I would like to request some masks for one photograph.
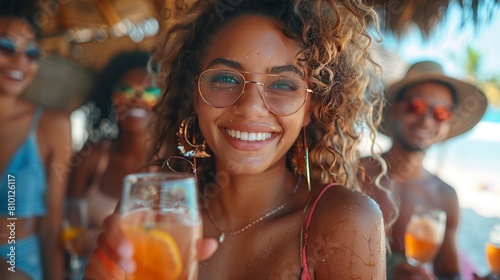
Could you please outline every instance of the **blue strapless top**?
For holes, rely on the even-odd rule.
[[[40,106],[35,112],[30,126],[30,130],[26,139],[17,150],[11,159],[7,167],[3,172],[0,183],[0,216],[26,218],[36,216],[42,216],[47,212],[45,202],[47,185],[46,172],[39,152],[36,134],[39,119],[43,110]]]

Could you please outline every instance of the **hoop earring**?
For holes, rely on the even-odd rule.
[[[205,140],[202,141],[201,144],[196,144],[196,137],[195,133],[196,121],[196,115],[192,115],[182,121],[177,132],[178,144],[178,148],[182,155],[189,158],[207,158],[211,156],[207,151],[207,146]],[[189,132],[189,128],[190,124],[192,127],[192,133]],[[188,139],[191,138],[192,140]]]
[[[310,176],[309,154],[308,149],[306,132],[306,128],[304,127],[303,132],[299,137],[296,142],[294,146],[292,161],[294,167],[294,171],[297,175],[305,176],[307,181],[308,187],[308,191],[311,191]]]

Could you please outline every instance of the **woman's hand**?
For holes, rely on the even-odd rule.
[[[136,263],[133,259],[133,249],[132,245],[126,237],[120,227],[120,217],[118,213],[115,213],[105,219],[103,223],[103,231],[99,236],[97,240],[98,248],[90,255],[88,264],[85,271],[85,279],[125,279],[125,275],[134,272],[136,267]],[[207,259],[216,251],[218,244],[215,239],[204,239],[199,242],[198,249],[198,260],[201,261]]]

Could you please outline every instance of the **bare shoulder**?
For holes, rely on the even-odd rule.
[[[69,194],[72,196],[79,197],[83,196],[92,182],[99,167],[101,160],[108,150],[105,146],[106,146],[108,142],[102,142],[98,144],[86,143],[81,150],[74,154],[70,163],[69,187]]]
[[[43,112],[40,117],[37,130],[37,136],[40,147],[40,150],[45,160],[57,161],[57,163],[65,165],[71,154],[71,128],[69,116],[67,113],[54,109],[44,108]]]
[[[454,187],[453,187],[435,175],[431,175],[432,184],[435,188],[436,197],[441,204],[436,206],[446,210],[448,217],[448,221],[456,221],[458,224],[458,219],[460,208],[459,200],[458,199],[458,195]]]
[[[307,247],[308,256],[314,256],[323,260],[315,266],[316,275],[327,275],[333,279],[337,279],[346,273],[353,274],[353,278],[370,279],[375,275],[379,275],[376,279],[385,279],[385,250],[384,225],[381,210],[377,203],[370,197],[342,186],[335,186],[326,191],[317,204],[311,220],[311,229],[309,233],[310,244],[315,244],[313,248]]]
[[[87,142],[82,148],[82,149],[73,155],[72,164],[73,172],[75,175],[86,174],[91,174],[88,176],[93,176],[93,174],[97,168],[101,159],[109,150],[110,141],[104,141],[97,144]]]
[[[455,198],[457,197],[457,193],[454,187],[453,187],[447,183],[437,176],[432,174],[431,175],[431,180],[433,181],[433,185],[435,185],[437,189],[441,194],[442,195],[446,197]]]
[[[338,225],[339,222],[346,222],[345,226],[354,229],[359,226],[364,226],[368,222],[372,223],[381,220],[381,211],[379,205],[370,197],[359,192],[352,190],[340,185],[336,185],[327,190],[319,200],[314,213],[320,219],[324,220],[324,225]]]
[[[53,109],[45,109],[40,119],[39,128],[43,134],[43,136],[51,137],[52,139],[56,140],[61,138],[61,136],[70,135],[70,131],[71,127],[70,123],[69,114],[65,112],[59,110]]]

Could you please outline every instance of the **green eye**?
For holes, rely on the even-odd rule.
[[[214,75],[210,80],[211,84],[216,85],[220,85],[239,84],[237,85],[241,84],[240,80],[235,76],[228,73],[219,73],[221,74]]]
[[[299,88],[296,83],[292,80],[283,79],[279,79],[279,80],[270,81],[267,87],[269,90],[288,91],[295,91]]]

